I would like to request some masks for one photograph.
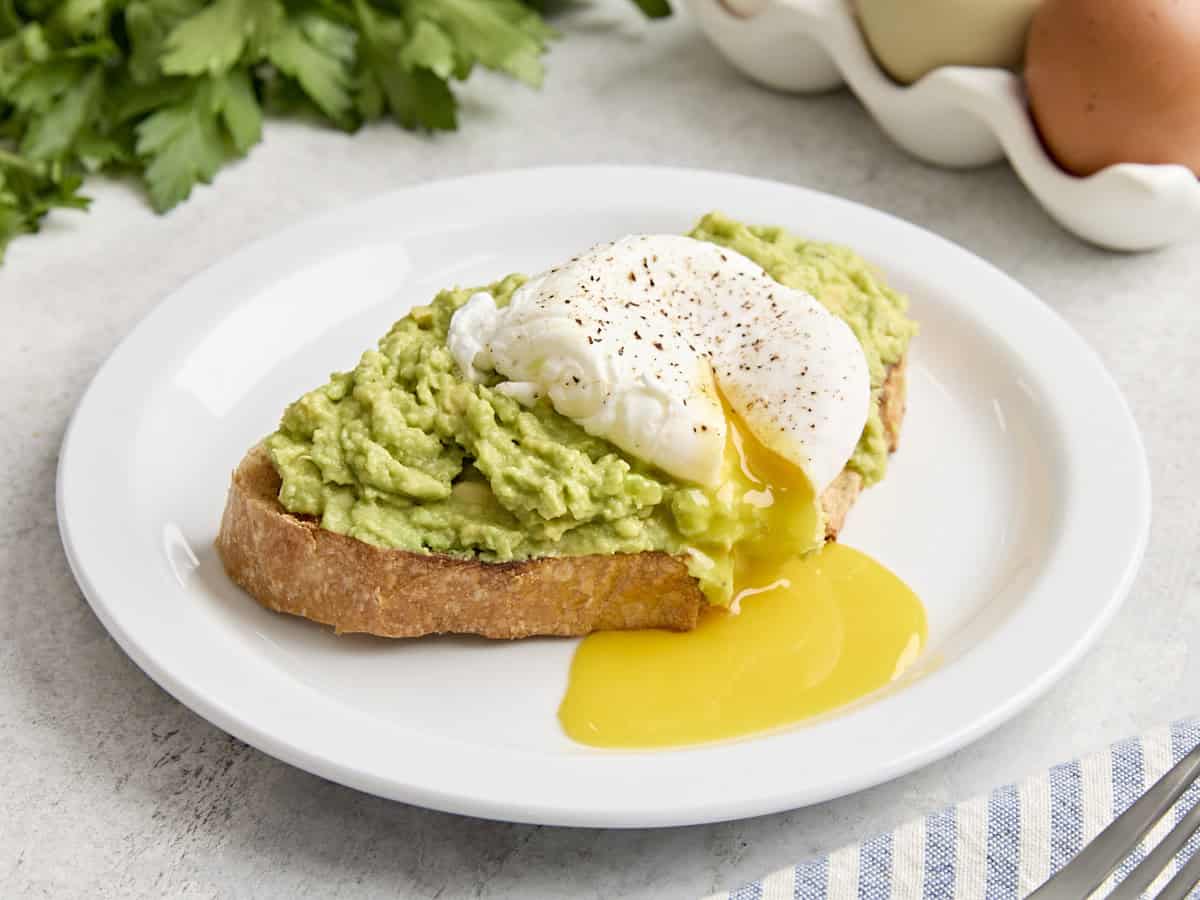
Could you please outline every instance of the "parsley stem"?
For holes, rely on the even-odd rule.
[[[21,170],[36,175],[41,174],[41,170],[39,165],[17,154],[0,147],[0,166]]]

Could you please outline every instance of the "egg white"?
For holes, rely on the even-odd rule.
[[[501,309],[487,292],[474,295],[452,318],[447,343],[462,372],[476,381],[493,371],[507,379],[497,388],[527,404],[546,397],[556,410],[592,433],[676,477],[710,486],[719,481],[728,428],[720,394],[761,443],[800,467],[818,493],[843,469],[862,433],[870,403],[869,373],[862,347],[848,326],[805,292],[783,286],[747,257],[718,245],[676,235],[634,235],[592,249],[526,282]]]

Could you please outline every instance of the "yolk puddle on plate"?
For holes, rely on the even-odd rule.
[[[734,612],[706,608],[695,631],[680,633],[656,629],[602,632],[586,637],[575,654],[558,718],[568,736],[582,744],[612,748],[646,748],[688,745],[733,738],[785,726],[844,706],[893,682],[916,660],[926,636],[926,615],[920,600],[897,576],[862,552],[833,542],[805,557],[788,556],[786,535],[795,529],[811,535],[815,524],[811,490],[799,469],[762,446],[731,414],[729,476],[748,479],[770,506],[769,540],[734,549]]]

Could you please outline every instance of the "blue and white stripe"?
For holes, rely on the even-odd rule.
[[[1200,719],[1192,719],[1117,743],[1105,751],[1053,767],[1046,773],[994,790],[991,794],[948,807],[891,832],[839,850],[825,857],[784,869],[709,900],[1018,900],[1040,885],[1200,741]],[[1199,784],[1193,786],[1132,856],[1113,874],[1097,896],[1102,896],[1114,887],[1200,798]],[[1194,837],[1150,890],[1157,891],[1177,868],[1200,849],[1200,833]]]

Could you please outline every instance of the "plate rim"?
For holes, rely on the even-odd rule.
[[[61,446],[56,477],[56,509],[60,534],[71,571],[97,617],[126,653],[152,680],[203,718],[266,753],[315,774],[366,792],[445,811],[501,820],[560,825],[616,827],[659,827],[713,822],[792,809],[874,786],[939,759],[995,729],[1044,694],[1092,645],[1128,596],[1147,546],[1151,514],[1150,476],[1143,438],[1124,396],[1098,355],[1056,310],[983,258],[915,224],[848,199],[796,185],[720,171],[660,166],[568,165],[512,169],[443,179],[401,188],[317,214],[262,237],[202,269],[171,290],[121,340],[93,375],[68,423]],[[469,189],[525,180],[573,177],[595,179],[722,180],[759,191],[768,190],[845,208],[854,214],[876,219],[1001,280],[1010,294],[1056,329],[1054,344],[1064,341],[1099,381],[1091,384],[1119,425],[1133,452],[1130,521],[1132,536],[1108,597],[1066,648],[1021,685],[1005,692],[1004,700],[947,733],[911,743],[907,752],[879,763],[871,770],[828,780],[821,789],[797,790],[782,786],[766,795],[693,800],[664,811],[628,803],[607,808],[580,808],[553,802],[481,796],[392,778],[313,752],[238,715],[164,666],[124,628],[119,612],[89,576],[87,536],[79,534],[69,490],[84,414],[130,349],[180,302],[188,287],[214,277],[235,260],[246,260],[309,230],[380,206],[400,205],[415,194]],[[719,757],[730,745],[709,745],[666,753],[614,754],[607,759],[676,758],[693,755]],[[519,750],[507,754],[512,760],[527,753]],[[766,745],[773,737],[749,743]]]

